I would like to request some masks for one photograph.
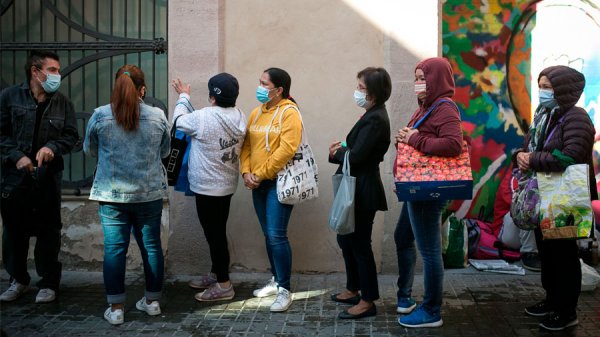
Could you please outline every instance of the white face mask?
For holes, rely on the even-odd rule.
[[[422,81],[424,82],[415,82],[414,87],[415,94],[418,95],[426,92],[426,82]]]
[[[366,98],[366,93],[356,90],[354,92],[354,99],[357,105],[362,108],[367,108],[370,104],[370,103]]]

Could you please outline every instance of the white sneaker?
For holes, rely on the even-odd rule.
[[[279,288],[278,291],[277,296],[275,300],[271,306],[270,309],[271,312],[283,312],[287,310],[291,306],[292,302],[292,295],[287,289],[283,288]]]
[[[56,298],[56,293],[54,290],[47,288],[42,288],[38,293],[35,300],[35,303],[48,303],[54,301]]]
[[[24,285],[19,283],[15,280],[14,279],[10,286],[5,292],[0,295],[0,301],[9,302],[9,301],[13,301],[17,299],[28,289],[28,285]]]
[[[158,301],[157,300],[153,301],[149,304],[147,304],[146,297],[144,297],[141,299],[136,303],[136,307],[138,310],[146,312],[147,314],[151,316],[160,315],[161,313],[161,309]]]
[[[278,286],[274,279],[274,277],[273,277],[261,288],[257,289],[253,291],[253,295],[260,298],[269,296],[274,295],[278,293]]]
[[[114,311],[112,311],[110,305],[106,311],[105,310],[104,317],[110,324],[115,325],[123,324],[124,322],[124,313],[122,309],[118,309]]]

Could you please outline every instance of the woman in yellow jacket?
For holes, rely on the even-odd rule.
[[[277,174],[294,155],[301,141],[302,133],[302,122],[295,102],[290,95],[291,78],[287,72],[278,68],[269,68],[261,75],[256,94],[257,100],[263,104],[254,109],[250,115],[247,131],[241,154],[241,170],[245,186],[252,191],[253,203],[265,237],[267,251],[273,276],[262,288],[256,289],[253,293],[255,297],[277,296],[270,308],[271,312],[282,312],[287,310],[292,302],[290,288],[291,266],[292,262],[291,249],[287,235],[287,227],[293,206],[278,202],[276,183]]]

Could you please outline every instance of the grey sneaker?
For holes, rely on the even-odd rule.
[[[148,315],[152,316],[159,315],[161,314],[161,310],[159,302],[157,300],[153,301],[149,304],[147,304],[146,297],[145,296],[136,303],[136,307],[138,310],[146,312]]]
[[[114,311],[111,311],[110,305],[104,313],[104,317],[110,324],[115,325],[123,324],[124,322],[124,313],[122,309],[118,309]]]
[[[191,280],[188,284],[191,288],[198,289],[204,289],[209,288],[209,287],[217,282],[217,278],[215,274],[211,273],[208,274],[203,276],[202,276],[197,279],[193,280]]]
[[[28,289],[28,285],[24,285],[19,283],[15,280],[13,280],[10,286],[5,292],[0,295],[0,301],[9,302],[9,301],[13,301],[19,298]]]
[[[42,288],[44,289],[40,289],[40,290],[36,296],[35,303],[48,303],[54,301],[56,298],[56,293],[54,290],[47,288]]]
[[[278,293],[278,286],[274,279],[274,277],[272,277],[264,286],[260,288],[253,291],[253,295],[260,298],[269,296],[274,295]]]
[[[232,300],[235,294],[232,284],[230,287],[223,289],[218,283],[214,283],[214,284],[204,291],[200,293],[195,294],[194,298],[198,301],[202,302],[206,302],[226,300]]]
[[[291,306],[292,302],[292,295],[287,289],[283,288],[280,287],[278,290],[276,299],[270,307],[270,311],[273,312],[283,312],[287,310]]]

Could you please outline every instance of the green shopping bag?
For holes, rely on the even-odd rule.
[[[591,207],[589,177],[589,166],[585,164],[569,165],[564,172],[537,173],[538,185],[541,199],[540,210],[540,226],[544,239],[566,239],[589,238],[592,228],[593,212]]]
[[[465,268],[468,264],[468,234],[467,229],[464,223],[461,219],[457,219],[453,214],[442,224],[442,254],[444,266],[446,268]]]

